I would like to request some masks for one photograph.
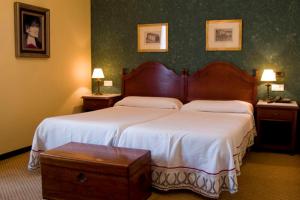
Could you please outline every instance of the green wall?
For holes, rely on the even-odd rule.
[[[93,67],[103,67],[107,80],[114,80],[114,87],[102,87],[103,92],[120,92],[122,67],[131,69],[146,61],[158,61],[179,73],[185,67],[192,73],[206,64],[213,61],[228,61],[251,73],[254,68],[260,70],[269,65],[277,71],[285,72],[284,82],[286,90],[282,92],[272,93],[300,100],[300,0],[295,0],[92,0],[92,59]],[[243,19],[243,45],[241,51],[232,51],[210,52],[205,51],[205,21],[214,19]],[[169,26],[169,51],[165,53],[137,53],[137,24],[158,23],[167,22]],[[264,97],[266,92],[265,85],[259,84],[259,96]]]

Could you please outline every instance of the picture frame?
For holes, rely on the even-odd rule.
[[[137,31],[138,39],[137,37],[138,43],[138,52],[168,52],[168,23],[158,23],[154,24],[138,24],[137,27]]]
[[[15,51],[16,57],[49,57],[50,55],[50,10],[48,9],[35,6],[18,2],[15,2],[14,5],[15,39]]]
[[[240,19],[234,19],[230,20],[207,20],[206,23],[206,51],[240,51],[242,48],[242,20]]]

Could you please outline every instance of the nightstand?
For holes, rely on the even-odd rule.
[[[115,103],[121,99],[121,95],[119,94],[103,94],[101,95],[92,95],[82,96],[83,102],[83,111],[91,111],[106,108],[113,106],[114,104]]]
[[[296,129],[297,119],[298,105],[294,100],[290,103],[268,103],[265,101],[259,100],[256,106],[256,118],[257,134],[256,143],[258,148],[260,149],[284,151],[289,151],[290,153],[294,153],[296,145]]]

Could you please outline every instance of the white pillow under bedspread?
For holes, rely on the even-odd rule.
[[[236,100],[225,101],[207,100],[194,100],[189,103],[185,104],[181,109],[183,111],[192,111],[211,112],[216,112],[235,113],[246,113],[253,114],[253,108],[252,104],[249,103],[244,101]]]
[[[155,97],[137,96],[128,96],[121,100],[116,103],[115,102],[115,106],[121,106],[140,107],[160,108],[163,109],[180,109],[182,106],[183,105],[181,101],[175,98],[161,97]]]

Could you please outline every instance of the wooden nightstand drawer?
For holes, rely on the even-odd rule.
[[[100,106],[105,106],[105,107],[109,105],[109,102],[107,100],[91,99],[84,99],[84,102],[85,106],[91,107],[95,107],[99,106],[102,107]]]
[[[121,95],[117,94],[105,94],[101,95],[97,95],[83,96],[83,110],[86,111],[92,111],[105,108],[112,107],[115,103],[121,99]]]
[[[288,110],[270,109],[262,108],[264,109],[258,109],[257,112],[259,118],[262,119],[282,120],[293,120],[295,115],[293,111]]]

